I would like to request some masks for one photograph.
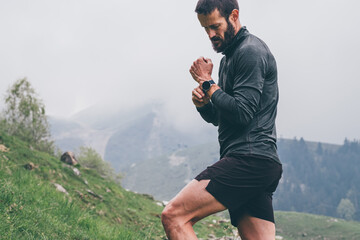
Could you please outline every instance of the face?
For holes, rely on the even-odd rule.
[[[198,18],[201,24],[204,28],[208,35],[212,43],[213,49],[217,52],[223,52],[226,48],[232,41],[235,35],[235,31],[234,27],[231,22],[225,19],[220,13],[217,8],[211,13],[207,15],[198,14]]]

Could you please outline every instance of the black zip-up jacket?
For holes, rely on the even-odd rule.
[[[218,85],[221,88],[214,92],[209,103],[204,106],[197,109],[204,120],[218,127],[220,150],[220,156],[223,157],[230,153],[266,156],[280,163],[280,161],[277,153],[275,120],[277,112],[278,95],[277,72],[277,68],[275,59],[269,49],[264,42],[255,36],[249,33],[246,27],[242,27],[237,34],[232,42],[224,51],[224,56],[221,61],[219,71],[219,80]]]

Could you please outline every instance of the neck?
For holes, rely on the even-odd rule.
[[[238,32],[242,27],[241,23],[238,21],[237,21],[234,28],[235,28],[235,36]]]

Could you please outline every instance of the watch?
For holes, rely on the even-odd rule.
[[[210,89],[213,84],[214,84],[216,83],[212,80],[208,80],[210,81],[205,81],[203,82],[201,87],[202,87],[203,92],[206,94],[209,89]]]

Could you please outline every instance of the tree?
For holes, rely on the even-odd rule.
[[[109,163],[103,160],[99,153],[97,153],[94,149],[90,147],[86,147],[82,146],[76,152],[76,157],[82,167],[93,169],[99,174],[103,177],[105,177],[113,180],[119,183],[121,178],[119,174],[116,174],[114,170]]]
[[[356,211],[354,206],[352,202],[348,199],[341,199],[341,200],[337,208],[337,212],[339,215],[341,217],[347,220],[352,220],[354,215]]]
[[[50,141],[50,129],[45,112],[45,107],[41,99],[39,99],[35,91],[32,87],[29,81],[25,78],[17,80],[7,91],[7,94],[5,98],[5,109],[3,115],[4,119],[1,127],[10,135],[19,137],[20,139],[29,143],[36,149],[52,153],[54,152],[54,145],[52,141]]]
[[[316,154],[321,155],[323,155],[323,151],[322,144],[319,142],[317,146],[316,153]]]

